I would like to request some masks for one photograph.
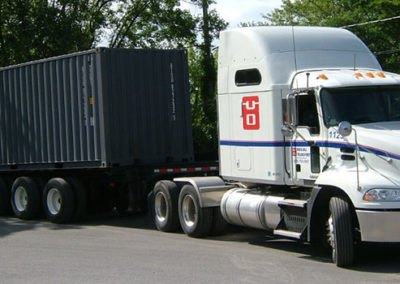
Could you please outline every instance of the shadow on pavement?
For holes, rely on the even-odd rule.
[[[359,246],[357,250],[357,264],[351,269],[359,271],[364,271],[378,273],[400,273],[400,244],[378,244],[366,243]]]
[[[29,230],[34,230],[40,222],[32,221],[22,221],[18,219],[11,218],[7,218],[7,219],[2,217],[1,219],[0,217],[0,238],[3,237],[19,232]]]
[[[88,226],[110,226],[119,227],[140,229],[151,230],[156,230],[155,226],[152,221],[151,217],[144,213],[134,213],[128,214],[121,216],[114,212],[107,213],[100,215],[95,215],[87,217],[86,219],[80,222],[76,223],[77,225]]]
[[[36,230],[42,228],[53,230],[81,229],[83,228],[80,223],[62,224],[57,224],[51,223],[44,219],[24,220],[19,219],[13,216],[8,216],[6,217],[0,217],[0,238],[4,237],[20,232],[31,230]]]
[[[23,221],[16,218],[0,218],[0,238],[15,233],[27,230],[35,230],[41,228],[47,228],[53,230],[80,229],[93,226],[104,226],[130,228],[149,230],[156,230],[150,216],[146,214],[133,214],[125,216],[119,216],[114,213],[106,213],[108,214],[91,216],[80,222],[58,225],[42,220]],[[300,254],[298,257],[309,261],[314,261],[322,263],[331,263],[330,255],[319,254],[315,254],[311,245],[286,239],[278,239],[270,237],[265,231],[232,226],[225,235],[207,238],[214,241],[235,242],[242,242],[257,246]],[[372,244],[369,243],[356,246],[356,265],[345,269],[356,271],[374,273],[400,273],[400,244]]]
[[[300,254],[299,258],[322,263],[331,263],[331,258],[329,253],[316,253],[310,244],[295,241],[286,239],[281,239],[273,238],[264,231],[237,227],[234,227],[229,234],[212,238],[213,240],[240,242],[246,242],[252,245]],[[363,243],[363,244],[356,246],[356,262],[352,267],[346,268],[348,270],[373,273],[400,273],[400,244],[383,244]]]
[[[64,224],[55,224],[48,221],[43,218],[45,217],[32,220],[21,220],[13,216],[0,216],[0,238],[23,231],[33,230],[40,228],[45,228],[53,230],[82,229],[87,226],[108,226],[143,229],[156,230],[149,216],[145,214],[132,214],[124,216],[121,216],[114,212],[107,212],[109,213],[91,215],[86,217],[82,220]]]

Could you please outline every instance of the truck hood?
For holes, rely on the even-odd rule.
[[[363,162],[368,168],[376,171],[388,178],[395,184],[400,184],[400,122],[384,122],[380,123],[372,123],[352,126],[356,131],[360,152],[360,156]]]
[[[400,160],[400,122],[384,122],[380,123],[361,124],[353,127],[357,132],[358,137],[358,141],[361,151],[365,152],[369,152],[386,157],[390,157],[394,159]]]

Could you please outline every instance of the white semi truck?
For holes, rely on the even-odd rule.
[[[148,192],[155,223],[160,231],[173,231],[181,227],[188,236],[199,237],[222,233],[228,223],[267,230],[274,235],[308,242],[331,250],[333,261],[339,266],[351,265],[354,260],[354,245],[360,242],[400,242],[400,148],[398,142],[400,135],[400,76],[383,71],[374,56],[356,36],[344,29],[312,27],[258,27],[222,31],[220,38],[218,77],[219,177],[216,162],[195,161],[190,117],[187,57],[185,50],[151,50],[97,49],[0,68],[0,215],[7,215],[12,211],[19,219],[31,219],[44,214],[50,222],[64,223],[80,219],[88,213],[114,209],[120,212],[143,210]]]
[[[255,27],[222,31],[220,37],[218,76],[219,169],[221,177],[187,177],[158,181],[153,190],[154,221],[160,231],[174,231],[180,226],[188,236],[201,237],[221,232],[226,222],[270,231],[273,235],[310,242],[316,246],[327,246],[332,252],[332,260],[338,266],[348,266],[354,262],[354,245],[361,242],[400,242],[400,75],[384,72],[375,57],[361,40],[345,29],[320,27]]]

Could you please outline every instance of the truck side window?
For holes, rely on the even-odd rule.
[[[260,73],[258,69],[243,69],[245,70],[240,70],[236,71],[235,76],[235,82],[236,86],[240,87],[243,86],[258,85],[260,84],[262,79]]]
[[[301,95],[297,97],[298,113],[298,126],[305,126],[309,127],[310,133],[313,134],[319,134],[320,132],[319,122],[317,110],[316,105],[316,100],[314,95]]]

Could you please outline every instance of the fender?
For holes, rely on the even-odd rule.
[[[200,205],[202,207],[216,207],[220,206],[220,203],[225,192],[229,189],[235,186],[231,185],[226,185],[224,181],[220,177],[214,176],[207,177],[189,177],[175,178],[173,181],[181,187],[186,184],[192,185],[196,191],[199,197]]]
[[[315,183],[316,186],[325,187],[325,186],[339,188],[346,194],[353,204],[356,209],[369,209],[400,208],[399,202],[367,202],[362,199],[365,192],[372,188],[395,188],[399,186],[394,179],[390,177],[389,173],[383,171],[379,172],[371,168],[367,168],[361,169],[359,173],[360,189],[357,189],[357,177],[355,168],[331,168],[326,171],[321,173]]]

